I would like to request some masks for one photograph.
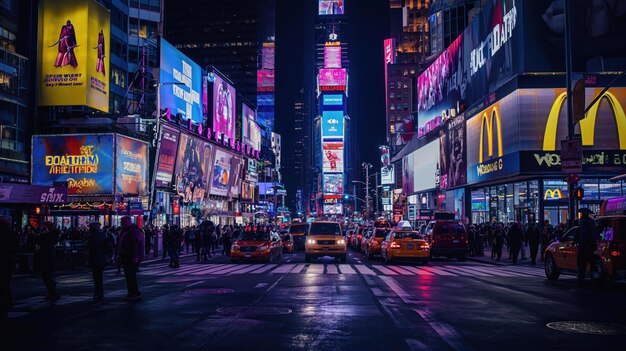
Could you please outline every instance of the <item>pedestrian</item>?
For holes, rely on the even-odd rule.
[[[468,251],[469,256],[475,256],[475,239],[476,233],[474,225],[469,225],[468,228],[467,232],[468,236],[468,243],[469,253]]]
[[[111,261],[114,252],[114,248],[108,238],[105,232],[100,229],[101,225],[99,222],[94,222],[89,224],[89,237],[87,243],[89,258],[89,265],[92,270],[92,275],[94,283],[94,300],[98,301],[104,299],[103,273],[105,268]]]
[[[208,260],[211,256],[211,251],[213,236],[216,230],[216,228],[212,221],[208,221],[207,225],[203,225],[202,236],[202,255],[204,261]]]
[[[138,288],[137,275],[137,268],[142,261],[144,256],[143,247],[143,237],[141,232],[137,226],[133,224],[130,216],[124,216],[121,220],[122,231],[119,244],[118,243],[120,255],[124,269],[124,273],[128,292],[126,299],[130,301],[135,301],[141,299],[141,294]]]
[[[182,238],[182,234],[179,228],[175,225],[170,229],[170,233],[167,241],[168,243],[168,250],[170,258],[170,262],[169,267],[175,268],[179,268],[179,260],[180,250]]]
[[[534,221],[529,222],[527,227],[526,234],[528,241],[530,253],[531,265],[536,265],[536,259],[541,238],[540,232],[537,225]]]
[[[47,292],[46,300],[55,301],[59,299],[60,295],[56,288],[55,274],[56,254],[56,245],[59,239],[59,230],[50,222],[46,222],[42,227],[36,243],[35,255],[43,282],[46,288]]]
[[[117,269],[116,274],[121,276],[122,262],[119,252],[119,244],[121,237],[122,233],[121,228],[117,228],[115,231],[115,262]]]
[[[166,223],[163,227],[162,240],[162,259],[165,259],[167,254],[167,239],[169,235],[170,228],[169,224]]]
[[[194,244],[196,256],[196,261],[200,261],[201,260],[202,242],[202,230],[201,232],[202,227],[198,228],[194,228],[194,235],[193,233],[194,239]]]
[[[578,285],[583,286],[588,264],[591,267],[590,271],[593,272],[594,258],[594,253],[597,248],[596,241],[597,243],[597,233],[594,219],[589,216],[594,214],[589,208],[582,208],[578,211],[581,215],[579,222],[579,227],[574,239],[574,242],[578,244],[577,262],[578,270]]]
[[[189,250],[191,243],[191,231],[190,227],[186,227],[184,231],[184,236],[183,234],[184,239],[185,253],[188,254],[189,254]],[[192,251],[193,253],[193,248]]]
[[[154,229],[152,226],[148,226],[145,231],[145,256],[148,256],[150,252],[152,244],[152,240],[154,233]]]
[[[231,249],[231,234],[230,230],[227,230],[223,232],[222,243],[224,245],[222,255],[224,256],[230,257]]]
[[[512,223],[509,228],[507,236],[509,241],[509,245],[511,254],[511,257],[513,264],[517,264],[518,254],[519,256],[520,249],[523,243],[523,236],[520,223]]]
[[[16,262],[19,245],[19,237],[17,232],[13,230],[12,222],[7,217],[0,217],[0,303],[0,326],[3,326],[8,317],[8,312],[12,304],[10,283],[12,275]]]
[[[499,261],[501,260],[502,256],[502,251],[504,243],[504,236],[503,225],[500,223],[496,223],[494,226],[495,228],[493,232],[492,257]]]

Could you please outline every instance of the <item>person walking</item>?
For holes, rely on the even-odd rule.
[[[180,250],[182,238],[182,234],[180,229],[176,226],[173,226],[170,230],[170,234],[168,240],[167,239],[168,245],[168,250],[170,258],[170,267],[175,268],[180,268],[179,262]]]
[[[162,238],[162,259],[165,259],[167,255],[168,246],[167,242],[170,232],[170,228],[169,224],[165,224],[163,227]]]
[[[508,231],[508,235],[507,235],[509,242],[511,257],[513,264],[517,264],[518,255],[519,255],[521,247],[523,243],[523,234],[521,229],[521,225],[516,222],[512,223]]]
[[[152,244],[152,239],[154,235],[154,229],[152,226],[148,226],[145,231],[145,256],[149,256]]]
[[[504,236],[503,227],[501,223],[496,223],[495,228],[493,232],[493,241],[492,250],[495,251],[492,255],[497,261],[500,261],[502,257],[502,251],[504,243]]]
[[[579,222],[579,227],[574,239],[574,242],[578,244],[577,263],[578,268],[577,277],[579,286],[583,286],[588,264],[590,267],[593,273],[594,257],[594,253],[597,248],[596,241],[597,243],[597,233],[594,219],[589,216],[594,214],[589,208],[582,208],[578,211],[581,215]]]
[[[468,226],[467,232],[468,236],[468,250],[469,248],[468,255],[471,256],[475,256],[475,243],[476,231],[474,226],[473,224]]]
[[[121,220],[122,231],[119,243],[119,249],[120,255],[124,269],[124,273],[128,292],[126,299],[130,301],[135,301],[141,299],[141,294],[138,288],[137,275],[137,268],[142,261],[144,256],[144,246],[142,233],[137,226],[133,224],[130,216],[124,216]]]
[[[0,217],[0,303],[0,327],[4,325],[8,317],[8,312],[11,307],[12,303],[10,282],[17,258],[17,253],[19,246],[19,237],[16,231],[13,230],[12,222],[7,217]]]
[[[114,249],[105,232],[100,229],[101,225],[99,222],[94,222],[89,224],[89,237],[87,243],[89,258],[89,265],[92,271],[92,275],[94,283],[94,300],[99,301],[104,298],[103,273],[106,265],[110,264]]]
[[[200,261],[202,253],[201,254],[202,248],[202,227],[198,227],[200,228],[194,228],[194,235],[193,233],[194,239],[194,244],[196,256],[196,261]]]
[[[56,245],[59,239],[59,232],[55,226],[50,222],[46,222],[42,227],[37,240],[36,246],[35,255],[39,268],[42,279],[47,291],[46,300],[55,301],[59,299],[60,295],[56,288],[55,274],[56,254]]]
[[[223,247],[224,245],[222,255],[224,256],[230,257],[231,251],[231,233],[230,229],[225,230],[223,233],[222,241]]]
[[[208,260],[211,256],[211,248],[213,244],[212,242],[213,238],[213,234],[215,233],[216,228],[212,221],[208,221],[207,225],[203,225],[202,236],[202,255],[204,261]]]
[[[540,232],[536,222],[533,221],[529,222],[527,227],[526,234],[529,246],[531,265],[536,265],[536,259],[541,238]]]

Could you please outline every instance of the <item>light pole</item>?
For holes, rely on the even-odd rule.
[[[362,162],[362,166],[365,170],[366,176],[366,180],[365,184],[366,188],[366,215],[369,219],[370,210],[370,206],[369,201],[370,197],[369,192],[369,169],[373,167],[371,163]]]

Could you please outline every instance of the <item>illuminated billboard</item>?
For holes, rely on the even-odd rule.
[[[140,195],[138,196],[146,195],[148,191],[148,144],[142,141],[134,139],[118,134],[116,137],[116,194]]]
[[[323,172],[343,172],[344,168],[344,157],[343,149],[344,145],[343,142],[322,142],[323,160]]]
[[[343,173],[323,173],[323,192],[325,198],[332,198],[328,195],[335,195],[334,198],[341,198],[343,193]]]
[[[322,105],[325,106],[343,106],[343,95],[341,94],[324,94],[322,97]]]
[[[212,164],[212,151],[213,147],[207,142],[201,139],[185,134],[180,134],[179,146],[176,164],[175,176],[175,188],[178,195],[182,197],[183,202],[188,203],[199,203],[205,196]]]
[[[38,106],[87,106],[105,112],[109,112],[109,87],[110,13],[102,6],[93,0],[44,0],[40,4],[38,43]]]
[[[319,83],[320,87],[344,87],[345,90],[347,83],[347,73],[346,69],[340,68],[323,68],[319,70]]]
[[[345,9],[344,0],[319,0],[319,10],[318,15],[345,15]]]
[[[161,137],[157,162],[157,170],[155,183],[156,187],[163,188],[167,188],[171,187],[176,161],[176,157],[178,148],[179,132],[175,129],[163,127]]]
[[[160,105],[160,109],[170,108],[172,114],[180,114],[185,121],[191,119],[194,123],[204,123],[202,102],[199,97],[202,91],[203,80],[201,68],[189,58],[161,37],[159,42],[160,50],[160,75],[159,79]]]
[[[217,149],[215,153],[215,158],[213,170],[210,182],[210,194],[212,195],[227,196],[230,189],[231,175],[231,171],[233,155],[227,152]]]
[[[440,147],[439,146],[439,140],[435,140],[408,155],[403,157],[402,177],[403,185],[403,193],[407,195],[422,191],[430,190],[436,188],[436,180],[437,166],[439,162]]]
[[[343,205],[341,204],[324,204],[323,207],[324,214],[329,215],[342,215],[343,213]]]
[[[242,183],[242,179],[244,160],[243,158],[236,156],[232,158],[231,168],[232,172],[231,173],[231,186],[229,196],[233,197],[237,197],[240,193]]]
[[[213,126],[212,131],[218,133],[223,134],[225,138],[232,139],[235,137],[236,120],[236,91],[234,87],[218,75],[215,75],[213,85],[213,113],[212,111]]]
[[[336,45],[328,46],[328,45],[324,47],[324,68],[341,68],[342,55],[341,51],[341,47],[339,43]]]
[[[440,160],[439,164],[440,170],[440,189],[447,189],[467,184],[467,169],[465,119],[463,115],[450,119],[446,124],[440,139]]]
[[[344,117],[342,111],[322,111],[322,138],[343,138],[344,134]]]
[[[259,126],[257,122],[256,111],[254,110],[246,104],[242,104],[242,139],[244,144],[255,149],[256,150],[260,150],[261,146],[261,131]]]
[[[391,164],[385,167],[381,167],[381,184],[384,185],[390,185],[395,184],[395,173],[393,164]]]
[[[259,69],[257,72],[257,92],[273,92],[275,84],[275,71],[272,69]]]
[[[90,135],[49,135],[32,137],[32,163],[31,181],[32,185],[52,186],[56,182],[67,182],[68,190],[68,195],[113,195],[114,153],[114,145],[113,134],[92,134]]]
[[[255,197],[255,184],[253,183],[244,181],[242,184],[241,196],[243,200],[253,200]]]

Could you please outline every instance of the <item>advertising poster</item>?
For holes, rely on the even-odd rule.
[[[340,68],[324,68],[319,70],[319,86],[345,87],[347,84],[346,80],[347,78],[347,73],[346,69]]]
[[[444,127],[440,141],[440,159],[439,163],[440,171],[440,189],[445,189],[460,186],[467,183],[467,172],[465,122],[465,116],[461,115],[449,120]]]
[[[227,196],[230,188],[231,172],[231,168],[233,155],[227,152],[217,149],[215,150],[215,158],[213,170],[211,178],[210,194],[212,195]]]
[[[232,139],[235,137],[236,113],[236,92],[235,88],[218,75],[215,75],[213,85],[213,131],[224,135],[225,138]]]
[[[113,142],[113,134],[99,134],[94,135],[56,135],[32,136],[32,185],[53,186],[55,182],[67,182],[68,188],[68,195],[112,195],[113,191],[114,157]]]
[[[325,106],[343,106],[343,95],[341,94],[325,94],[323,95],[322,96],[322,105]]]
[[[243,170],[244,159],[236,156],[232,158],[231,167],[232,172],[231,173],[231,181],[230,196],[235,197],[239,196],[242,182],[242,178]]]
[[[244,181],[242,184],[242,199],[245,200],[252,201],[254,198],[254,193],[255,187],[254,183],[246,182]]]
[[[178,147],[179,133],[176,129],[169,128],[164,126],[162,130],[157,166],[157,170],[155,184],[157,188],[170,188],[172,184],[172,179],[174,172]]]
[[[322,142],[323,160],[323,172],[343,172],[344,168],[343,159],[343,142]]]
[[[403,158],[403,193],[407,195],[423,191],[434,189],[436,186],[436,176],[439,160],[439,141],[435,140]]]
[[[256,121],[257,119],[255,110],[250,107],[246,104],[242,104],[242,139],[244,144],[255,149],[256,150],[260,150],[261,136],[261,131],[259,126]]]
[[[245,179],[250,182],[256,183],[258,180],[257,162],[256,160],[252,158],[248,158],[247,161],[246,170],[246,174]]]
[[[148,144],[142,141],[123,136],[118,134],[116,137],[116,193],[119,194],[140,195],[139,196],[147,194],[148,190]]]
[[[87,106],[105,112],[109,112],[109,84],[110,16],[109,11],[95,1],[89,0],[45,0],[40,3],[41,15],[39,19],[38,48],[38,90],[39,106]]]
[[[344,15],[345,13],[344,4],[344,0],[319,0],[319,15]]]
[[[343,213],[343,205],[341,204],[324,204],[323,207],[324,214],[329,215],[342,215]]]
[[[344,120],[343,111],[322,111],[322,138],[343,138],[344,134]]]
[[[389,166],[381,168],[381,184],[384,185],[390,185],[395,184],[395,173],[393,164],[390,164]]]
[[[343,194],[343,174],[341,173],[333,174],[335,173],[323,173],[323,192],[325,196],[330,195],[337,195],[336,198],[341,198]]]
[[[191,202],[197,203],[203,199],[208,185],[212,162],[213,147],[207,142],[198,138],[185,134],[180,134],[179,146],[176,164],[175,179],[175,183],[176,191],[185,204]]]
[[[341,47],[338,42],[337,45],[327,46],[324,47],[324,68],[341,68],[342,55],[341,51]]]
[[[257,92],[273,92],[275,85],[275,70],[271,69],[259,69],[257,72]]]
[[[202,71],[199,65],[198,65],[164,39],[160,37],[160,75],[159,79],[160,87],[160,105],[161,109],[170,108],[173,115],[180,114],[185,121],[191,119],[194,123],[203,123],[203,108],[200,94],[202,93]]]

